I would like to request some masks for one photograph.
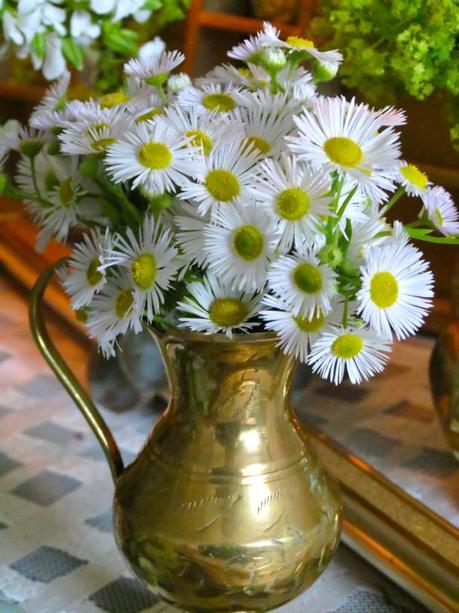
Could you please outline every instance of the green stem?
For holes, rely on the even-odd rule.
[[[135,228],[142,222],[142,215],[138,209],[132,204],[125,194],[122,189],[116,186],[106,177],[102,175],[94,180],[113,204],[118,204],[128,223]]]
[[[395,205],[406,192],[406,188],[404,186],[400,186],[388,202],[384,210],[386,214],[394,205]]]
[[[344,307],[343,312],[343,317],[342,321],[343,323],[343,327],[346,328],[348,324],[348,313],[349,301],[348,297],[345,297]]]

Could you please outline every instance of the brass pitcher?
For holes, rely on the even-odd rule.
[[[170,385],[170,404],[150,434],[146,445],[132,464],[124,468],[115,442],[103,419],[64,363],[47,335],[39,311],[42,295],[54,271],[48,268],[39,278],[32,293],[30,308],[32,331],[39,348],[80,409],[98,438],[109,462],[115,484],[114,507],[114,530],[117,544],[134,573],[164,600],[189,612],[269,611],[296,597],[315,581],[330,561],[339,539],[341,519],[341,505],[337,486],[320,465],[303,428],[292,412],[289,400],[295,362],[276,347],[276,337],[267,333],[237,335],[230,340],[222,335],[210,335],[176,330],[165,334],[149,329],[163,357]]]

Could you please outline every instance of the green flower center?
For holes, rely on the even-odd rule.
[[[288,45],[295,48],[300,50],[303,49],[307,49],[314,48],[314,44],[311,40],[297,36],[289,36],[286,41]]]
[[[333,343],[331,349],[334,355],[339,358],[348,359],[356,357],[363,349],[363,340],[359,335],[350,333],[348,334],[344,334],[338,337]]]
[[[115,312],[116,316],[120,319],[124,317],[130,313],[134,301],[133,294],[132,290],[127,289],[120,292],[116,300],[115,305]]]
[[[219,112],[227,112],[231,111],[235,109],[237,105],[235,100],[229,94],[219,93],[205,95],[202,101],[203,106],[207,109],[212,111]]]
[[[163,108],[159,107],[154,107],[148,111],[143,114],[139,116],[135,119],[135,123],[139,124],[140,123],[147,121],[155,117],[156,116],[164,114]]]
[[[93,149],[97,152],[102,152],[106,150],[109,146],[116,142],[116,138],[114,137],[109,137],[105,138],[99,139],[94,139],[91,143],[90,145],[92,149]]]
[[[210,306],[209,311],[209,317],[213,323],[221,327],[231,327],[239,325],[245,320],[249,313],[249,310],[246,304],[237,299],[231,298],[220,298],[214,300]]]
[[[172,153],[168,147],[164,144],[159,142],[150,142],[144,144],[139,148],[137,156],[140,163],[146,167],[155,170],[161,170],[170,166],[172,159]]]
[[[264,244],[264,237],[261,231],[257,227],[249,225],[239,227],[233,234],[232,245],[234,250],[238,256],[247,261],[253,260],[259,257],[263,250]]]
[[[435,209],[432,214],[433,219],[434,223],[440,227],[442,227],[444,223],[444,218],[440,210],[439,209]]]
[[[88,283],[92,286],[97,285],[103,278],[103,274],[97,270],[101,264],[100,259],[96,257],[91,260],[87,269],[86,276]]]
[[[311,333],[316,332],[322,328],[324,324],[325,320],[325,315],[321,312],[317,315],[315,315],[311,318],[305,318],[298,316],[294,316],[293,319],[297,325],[300,330],[307,333]]]
[[[271,146],[269,142],[261,137],[253,135],[246,138],[243,142],[243,148],[249,151],[258,150],[262,154],[268,154],[271,150]]]
[[[387,308],[393,305],[397,301],[399,290],[398,282],[392,274],[388,272],[378,272],[373,275],[370,285],[370,295],[373,302],[380,308]]]
[[[30,139],[25,139],[20,143],[19,148],[20,152],[24,155],[30,158],[35,158],[40,152],[44,145],[44,142],[40,140]]]
[[[206,175],[205,186],[210,194],[217,200],[223,202],[229,202],[239,195],[240,191],[240,184],[238,179],[232,172],[225,170],[212,170]]]
[[[428,176],[424,173],[418,169],[418,167],[412,164],[408,164],[400,168],[400,172],[405,179],[412,184],[422,190],[426,188],[428,181]]]
[[[128,103],[129,99],[128,95],[124,92],[119,91],[103,95],[100,100],[100,104],[102,108],[110,108],[121,104]]]
[[[59,180],[53,170],[48,170],[44,176],[44,183],[46,191],[50,191],[59,187]]]
[[[296,267],[293,271],[293,280],[296,286],[303,292],[309,294],[316,294],[322,289],[323,283],[323,278],[320,269],[316,266],[307,262],[302,262],[296,266]]]
[[[354,168],[362,162],[363,156],[362,150],[358,143],[347,137],[334,137],[327,140],[324,145],[325,152],[332,162],[344,167]]]
[[[88,317],[89,313],[87,307],[81,307],[81,308],[75,311],[75,316],[76,320],[82,323],[86,323],[88,321]]]
[[[73,182],[71,177],[70,177],[61,182],[58,189],[58,193],[60,201],[63,207],[67,208],[71,205],[74,199],[74,195]]]
[[[211,138],[201,130],[190,130],[186,132],[186,136],[190,138],[189,143],[192,147],[193,146],[203,150],[204,155],[208,155],[212,149],[213,145]]]
[[[297,187],[293,187],[283,191],[276,197],[276,208],[280,216],[289,221],[295,221],[301,218],[310,211],[310,200],[308,194],[303,190]]]
[[[153,254],[149,253],[138,255],[131,265],[131,275],[134,282],[140,289],[146,290],[154,283],[157,273],[157,265]]]

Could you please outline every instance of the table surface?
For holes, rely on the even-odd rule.
[[[178,611],[161,602],[130,575],[114,543],[111,532],[111,501],[113,488],[108,469],[101,452],[87,426],[33,344],[28,327],[26,298],[9,279],[0,278],[0,612],[61,613],[90,613],[101,611],[112,613],[171,612]],[[284,613],[325,613],[329,612],[342,613],[419,613],[425,609],[342,544],[332,563],[315,585],[302,596],[277,611]],[[126,463],[134,458],[158,414],[151,405],[134,411],[116,414],[104,410],[104,415],[113,429]],[[89,350],[65,328],[56,324],[50,327],[60,348],[77,374],[84,380]]]

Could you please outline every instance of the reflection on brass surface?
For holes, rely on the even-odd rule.
[[[190,612],[268,611],[292,599],[311,585],[327,565],[338,543],[341,520],[341,505],[337,486],[320,465],[302,427],[292,413],[289,398],[295,363],[276,347],[276,338],[269,334],[240,335],[229,341],[226,337],[179,332],[162,335],[157,341],[165,363],[171,391],[170,403],[136,460],[123,471],[118,449],[105,423],[60,356],[46,333],[39,310],[43,292],[54,271],[49,268],[39,279],[32,293],[30,314],[34,337],[41,351],[80,409],[98,438],[109,462],[115,482],[115,538],[133,572],[165,600]]]
[[[435,407],[439,416],[443,430],[457,460],[459,460],[459,320],[449,326],[438,338],[433,351],[430,364],[430,381]]]

